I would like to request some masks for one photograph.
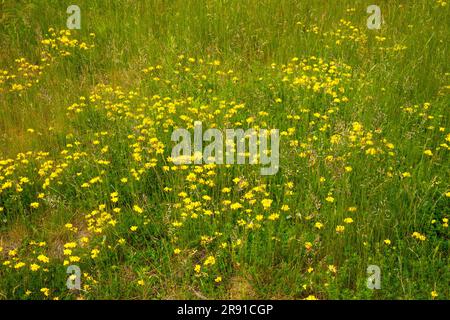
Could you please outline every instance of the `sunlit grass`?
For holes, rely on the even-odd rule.
[[[379,31],[366,28],[368,1],[244,1],[145,1],[80,1],[82,30],[65,30],[66,8],[71,4],[58,1],[32,1],[26,4],[7,1],[0,4],[0,76],[0,297],[11,299],[88,299],[111,298],[134,299],[213,298],[316,299],[449,299],[449,134],[448,5],[441,1],[379,1],[385,24]],[[178,127],[192,129],[194,121],[202,121],[204,128],[280,129],[280,171],[274,176],[261,176],[258,165],[174,165],[171,161],[171,132]],[[82,270],[81,290],[66,289],[67,266],[76,264]],[[367,288],[367,266],[376,264],[381,270],[381,290]]]

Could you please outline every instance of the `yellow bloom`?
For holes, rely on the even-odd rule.
[[[263,199],[261,202],[264,208],[265,209],[266,209],[270,208],[273,201],[272,199]]]
[[[404,178],[409,177],[411,177],[411,174],[408,172],[403,172],[402,175]]]
[[[220,283],[222,281],[222,277],[218,276],[219,277],[216,277],[214,281],[217,283]]]
[[[118,198],[118,194],[119,196],[118,192],[114,192],[110,194],[111,202],[116,203],[117,203],[119,199]]]
[[[130,229],[133,233],[135,231],[139,228],[136,226],[131,226]]]
[[[204,210],[204,214],[208,216],[210,216],[214,213],[210,210]]]
[[[278,219],[279,219],[279,215],[278,213],[274,213],[270,215],[269,214],[268,219],[274,221]]]
[[[68,242],[70,243],[66,243],[64,246],[64,248],[72,248],[72,249],[77,247],[77,243],[75,242]]]
[[[17,255],[17,249],[12,249],[14,250],[9,250],[8,253],[9,256],[13,257]]]
[[[232,204],[231,203],[230,207],[232,210],[236,210],[241,208],[243,207],[242,204],[241,204],[237,202]]]
[[[215,256],[209,256],[209,258],[208,256],[204,262],[205,267],[206,266],[210,265],[214,265],[216,262],[215,258],[213,257]]]
[[[50,289],[46,288],[41,288],[40,291],[41,292],[47,297],[49,296]]]
[[[94,250],[91,250],[91,258],[95,259],[98,255],[100,251],[101,250],[96,249],[92,249]]]
[[[30,207],[34,209],[37,209],[39,207],[39,203],[35,202],[34,202],[30,204]]]
[[[70,262],[79,262],[81,260],[80,257],[76,256],[70,256],[69,259]]]
[[[425,241],[426,240],[426,236],[421,234],[418,232],[413,232],[412,237],[422,241]]]
[[[181,192],[177,195],[183,198],[187,197],[187,193],[185,192]]]
[[[324,225],[320,222],[316,222],[314,226],[316,228],[320,230],[322,228],[323,228]]]
[[[377,150],[374,148],[370,148],[366,150],[366,154],[370,155],[374,155],[377,154]]]
[[[348,217],[344,219],[344,222],[348,224],[350,224],[354,222],[354,220],[350,217]]]
[[[336,273],[337,272],[337,268],[333,265],[328,265],[328,270],[333,273]]]
[[[134,205],[133,208],[134,211],[138,213],[143,213],[144,210],[137,205]]]
[[[42,255],[42,254],[38,256],[37,259],[42,262],[45,263],[49,263],[50,259],[49,261],[49,258],[44,255]]]
[[[171,224],[175,227],[180,227],[184,224],[181,222],[176,221]]]
[[[30,265],[30,270],[32,271],[36,271],[41,268],[40,267],[40,266],[36,264],[35,265],[34,263]]]

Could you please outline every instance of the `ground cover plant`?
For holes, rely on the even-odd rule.
[[[239,1],[225,0],[203,1],[77,1],[81,18],[81,29],[67,29],[67,7],[75,3],[64,1],[2,1],[0,7],[0,298],[4,299],[449,299],[450,132],[449,115],[450,74],[448,44],[450,25],[449,4],[441,0],[393,1]],[[261,175],[259,165],[205,163],[176,165],[173,160],[171,133],[181,127],[193,132],[196,120],[205,128],[279,131],[279,169],[275,174]],[[372,4],[381,8],[382,23],[379,29],[369,28],[367,8]],[[368,286],[368,270],[379,270],[379,287]]]

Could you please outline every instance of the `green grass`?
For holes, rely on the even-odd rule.
[[[449,6],[439,1],[378,1],[385,22],[380,30],[368,30],[366,9],[373,1],[77,1],[81,11],[81,30],[72,30],[68,38],[80,41],[70,48],[59,40],[67,18],[66,8],[73,3],[64,1],[0,1],[0,69],[19,76],[0,83],[0,297],[6,299],[205,299],[305,299],[450,299],[449,241],[448,220],[450,211],[449,156]],[[174,128],[191,127],[194,121],[203,121],[203,128],[273,128],[281,130],[280,171],[274,176],[260,176],[258,166],[175,166],[168,160],[174,143],[169,140]],[[22,58],[41,69],[37,84],[12,92],[12,85],[27,83],[16,60]],[[67,265],[80,266],[82,291],[66,289]],[[367,266],[376,264],[381,270],[381,290],[367,289]],[[49,28],[55,29],[56,49],[41,41],[52,37]],[[263,208],[264,198],[274,200],[269,208]],[[41,54],[52,55],[46,67]],[[79,47],[84,40],[88,50]]]

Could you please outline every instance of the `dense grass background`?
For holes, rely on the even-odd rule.
[[[84,298],[305,298],[310,295],[320,298],[429,299],[433,290],[441,298],[448,299],[450,282],[448,230],[441,220],[449,217],[449,166],[448,147],[442,145],[449,130],[449,6],[433,0],[401,1],[230,1],[101,1],[76,1],[81,10],[81,30],[73,32],[78,38],[90,39],[90,33],[95,33],[95,47],[86,51],[78,51],[51,64],[43,73],[38,84],[20,94],[0,94],[0,160],[28,150],[58,152],[66,148],[68,133],[87,141],[96,139],[95,132],[114,130],[117,135],[103,141],[115,152],[107,186],[89,194],[83,193],[69,175],[58,192],[60,204],[47,207],[37,214],[26,214],[32,198],[10,201],[0,193],[0,204],[9,210],[1,228],[4,253],[30,240],[55,242],[56,252],[69,237],[61,231],[65,223],[79,220],[80,212],[91,209],[101,201],[108,201],[110,193],[116,191],[122,168],[131,164],[126,137],[132,130],[133,122],[111,126],[105,114],[96,110],[88,110],[75,119],[68,117],[67,107],[78,101],[80,96],[89,96],[96,85],[102,83],[139,91],[142,98],[157,95],[183,99],[193,97],[201,103],[213,103],[212,95],[221,100],[245,102],[247,107],[234,120],[242,121],[262,110],[270,112],[268,123],[282,131],[295,125],[300,143],[311,137],[308,124],[315,118],[311,115],[304,122],[293,124],[286,121],[286,114],[299,113],[300,106],[325,115],[329,101],[316,95],[298,93],[282,82],[282,77],[270,64],[286,64],[294,57],[304,58],[315,57],[352,66],[352,80],[345,84],[350,100],[331,121],[332,133],[319,136],[321,157],[334,150],[328,140],[334,132],[346,132],[353,122],[359,122],[376,136],[395,145],[395,156],[390,160],[372,160],[345,147],[338,151],[353,169],[351,176],[342,179],[338,169],[322,164],[309,166],[285,150],[281,174],[267,179],[271,196],[281,208],[287,181],[295,182],[294,195],[288,202],[293,216],[254,235],[245,234],[247,246],[219,263],[224,285],[191,276],[186,270],[192,271],[195,252],[182,259],[173,255],[174,245],[167,218],[167,205],[175,203],[177,198],[162,191],[165,186],[177,187],[184,184],[183,175],[167,177],[158,169],[143,180],[119,191],[126,217],[113,236],[125,237],[133,220],[132,205],[138,201],[144,202],[148,214],[145,233],[127,238],[129,247],[111,252],[103,261],[85,266],[97,281]],[[38,65],[43,46],[40,42],[50,28],[65,29],[69,1],[12,1],[0,0],[0,68],[5,69],[21,56]],[[213,93],[201,91],[190,77],[180,79],[173,75],[180,55],[221,61],[221,70],[233,69],[240,82],[212,82]],[[54,277],[26,278],[27,284],[15,291],[14,285],[23,274],[0,270],[0,290],[4,298],[25,298],[27,288],[50,287],[59,298],[75,297],[64,292],[65,269],[55,262]],[[257,184],[254,172],[246,168],[230,173],[220,170],[216,179],[219,191],[211,193],[219,208],[223,199],[219,187],[230,187],[235,176],[243,176]],[[208,224],[191,226],[178,234],[178,245],[189,252],[195,248],[194,240],[207,232]],[[382,266],[383,290],[373,291],[365,288],[366,268],[370,263]],[[381,30],[368,30],[366,7],[372,4],[381,6],[384,23]],[[358,207],[353,230],[337,237],[334,226],[341,224],[351,206]],[[143,69],[161,64],[160,78],[178,81],[178,90],[152,79]],[[339,38],[335,33],[347,31],[339,19],[350,21],[358,29],[357,40]],[[219,231],[234,235],[236,219],[217,221],[209,232]],[[309,216],[315,221],[317,210],[328,229],[316,237]],[[334,193],[336,205],[316,208],[317,201],[323,203],[331,189]],[[304,241],[318,243],[315,257],[304,250]],[[419,111],[408,117],[400,107],[418,105]],[[411,237],[412,232],[426,233],[427,240],[422,242]],[[214,75],[214,70],[193,68],[196,72]],[[310,275],[306,270],[311,266],[324,271]],[[432,160],[422,153],[427,149],[433,149]],[[410,180],[402,179],[403,171],[413,174]],[[327,270],[327,265],[336,265],[337,273]],[[134,283],[141,278],[147,279],[144,286]],[[431,110],[422,109],[425,102],[431,103]],[[318,179],[326,177],[326,188]],[[391,239],[392,245],[383,244],[386,239]],[[393,179],[385,178],[392,171]]]
[[[39,95],[17,101],[24,107],[5,105],[1,106],[10,110],[2,118],[2,132],[9,133],[2,137],[3,141],[14,140],[15,151],[11,146],[2,148],[3,153],[20,151],[31,143],[27,137],[20,137],[24,129],[41,124],[44,128],[53,123],[60,128],[66,125],[60,109],[100,81],[107,81],[113,84],[139,84],[142,76],[139,70],[148,65],[172,61],[174,56],[183,53],[189,56],[213,55],[224,58],[229,66],[237,66],[238,70],[250,70],[261,63],[284,62],[293,57],[315,55],[324,58],[340,58],[365,71],[366,75],[381,85],[372,87],[373,92],[366,92],[374,98],[370,111],[366,105],[360,107],[367,118],[381,117],[380,110],[385,116],[385,121],[391,116],[393,101],[397,104],[425,101],[435,96],[448,70],[448,22],[449,15],[448,6],[442,7],[431,1],[379,1],[385,22],[382,31],[371,32],[370,42],[375,34],[388,35],[391,43],[407,43],[408,52],[388,60],[376,53],[375,46],[369,46],[370,51],[363,55],[358,55],[346,46],[327,48],[314,37],[303,33],[297,22],[316,25],[322,30],[336,29],[340,18],[350,17],[359,28],[365,28],[367,18],[366,9],[371,1],[215,1],[204,3],[200,1],[142,1],[138,3],[125,1],[77,1],[82,11],[82,34],[96,33],[97,49],[84,56],[73,57],[63,64],[57,66],[52,75],[44,78],[41,85],[45,90]],[[67,17],[66,8],[72,3],[68,1],[1,1],[1,43],[0,60],[3,66],[10,65],[15,58],[23,56],[36,61],[39,55],[38,45],[43,33],[50,27],[64,29]],[[356,8],[352,15],[346,12],[346,8]],[[381,87],[387,90],[379,94]],[[56,85],[62,90],[53,90]]]

